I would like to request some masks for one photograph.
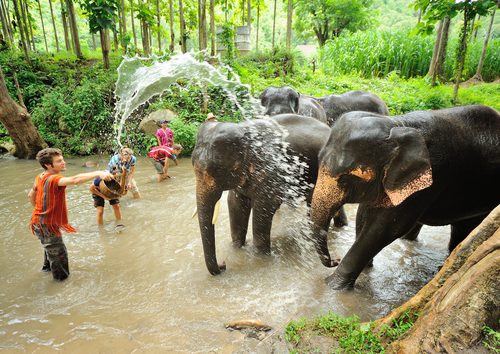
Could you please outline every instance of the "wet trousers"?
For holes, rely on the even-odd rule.
[[[41,224],[39,225],[33,225],[34,232],[44,248],[44,264],[42,270],[47,271],[51,271],[54,279],[61,281],[67,278],[70,274],[67,250],[62,237],[54,234],[50,231],[46,225]]]

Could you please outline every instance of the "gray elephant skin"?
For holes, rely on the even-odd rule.
[[[327,117],[327,124],[333,126],[336,121],[342,114],[353,111],[362,111],[371,112],[383,115],[390,115],[387,106],[382,99],[381,99],[376,95],[367,91],[356,90],[354,91],[350,91],[339,95],[333,94],[321,97],[316,99],[323,107]]]
[[[311,215],[313,223],[313,236],[319,256],[325,266],[334,266],[338,263],[332,260],[327,245],[327,233],[328,217],[345,203],[360,203],[356,217],[356,240],[327,282],[333,289],[343,289],[353,287],[358,276],[378,252],[395,240],[417,228],[422,224],[434,226],[451,224],[451,235],[448,247],[450,251],[467,236],[500,201],[500,114],[490,107],[475,105],[432,111],[419,111],[400,116],[388,117],[366,112],[351,112],[342,116],[333,127],[328,142],[320,153],[320,170],[313,197]]]
[[[224,190],[229,190],[228,201],[232,241],[234,246],[241,247],[245,245],[250,213],[252,209],[253,243],[259,252],[270,253],[270,233],[273,216],[283,202],[294,200],[301,195],[310,203],[314,184],[317,178],[318,164],[318,154],[328,138],[330,130],[328,126],[312,118],[288,114],[265,119],[255,119],[239,123],[207,122],[200,127],[192,157],[196,178],[196,190],[198,217],[206,265],[209,272],[213,275],[218,274],[225,269],[225,264],[218,264],[216,257],[214,226],[212,222],[216,202],[220,199]],[[339,226],[346,224],[345,214],[341,214],[333,220]]]
[[[263,91],[259,97],[261,101],[261,105],[265,108],[265,114],[271,116],[282,114],[291,113],[315,118],[321,122],[327,123],[327,117],[323,108],[319,102],[315,98],[301,94],[290,87],[286,86],[281,87],[270,87]]]

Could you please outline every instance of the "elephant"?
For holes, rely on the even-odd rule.
[[[484,217],[500,203],[500,114],[493,109],[479,104],[432,111],[419,111],[398,116],[388,117],[368,112],[352,112],[344,114],[333,127],[327,143],[320,152],[318,179],[314,190],[311,209],[312,227],[312,237],[323,265],[330,267],[339,266],[325,281],[334,289],[351,289],[361,272],[382,249],[398,238],[419,229],[421,225],[451,225],[451,235],[448,247],[450,252],[481,222]],[[327,244],[328,217],[346,203],[359,203],[356,219],[356,239],[340,263],[331,259]]]
[[[272,116],[280,114],[292,113],[315,118],[321,122],[327,123],[327,117],[325,111],[319,102],[315,98],[301,94],[290,87],[286,86],[281,87],[270,87],[263,91],[259,97],[261,101],[261,105],[265,108],[265,114]]]
[[[206,123],[200,126],[195,147],[192,154],[192,161],[196,177],[196,193],[198,218],[207,270],[214,276],[225,269],[225,264],[217,264],[213,219],[215,204],[221,197],[223,191],[229,190],[228,199],[229,213],[232,242],[236,248],[245,245],[250,213],[252,209],[253,243],[257,250],[264,253],[270,253],[270,233],[273,216],[283,202],[293,203],[297,198],[305,196],[306,201],[310,204],[314,184],[317,178],[318,162],[318,153],[328,138],[330,129],[327,125],[312,118],[290,114],[286,114],[263,119],[252,119],[240,123],[218,122]],[[334,219],[335,226],[347,225],[347,219],[342,210]]]
[[[327,124],[332,126],[339,117],[343,114],[352,111],[364,111],[376,113],[383,115],[390,115],[387,107],[383,100],[376,95],[366,91],[356,90],[354,91],[350,91],[339,95],[333,94],[318,98],[315,99],[321,104],[325,111],[327,118]]]

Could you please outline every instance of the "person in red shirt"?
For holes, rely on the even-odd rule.
[[[172,159],[178,166],[177,157],[183,149],[180,144],[174,144],[172,148],[165,145],[158,146],[151,148],[147,155],[151,160],[157,171],[158,175],[158,183],[170,177],[168,173],[169,162],[168,159]]]
[[[42,270],[47,272],[51,271],[54,279],[62,281],[69,276],[69,268],[67,251],[62,236],[61,230],[68,232],[77,232],[68,222],[65,190],[67,185],[76,185],[84,183],[98,177],[107,180],[112,179],[110,171],[96,171],[80,174],[70,177],[64,177],[60,173],[65,170],[65,162],[61,150],[53,148],[47,148],[38,152],[36,158],[45,170],[35,178],[34,184],[27,196],[34,208],[31,219],[31,229],[33,234],[37,236],[44,248],[44,263]]]

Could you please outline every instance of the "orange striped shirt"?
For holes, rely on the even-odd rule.
[[[66,187],[64,186],[58,186],[58,182],[63,176],[59,174],[55,175],[44,172],[36,177],[35,182],[35,208],[34,208],[31,220],[31,225],[36,224],[42,224],[47,225],[50,231],[59,236],[62,236],[60,229],[61,228],[67,232],[77,232],[68,222],[65,191]]]

